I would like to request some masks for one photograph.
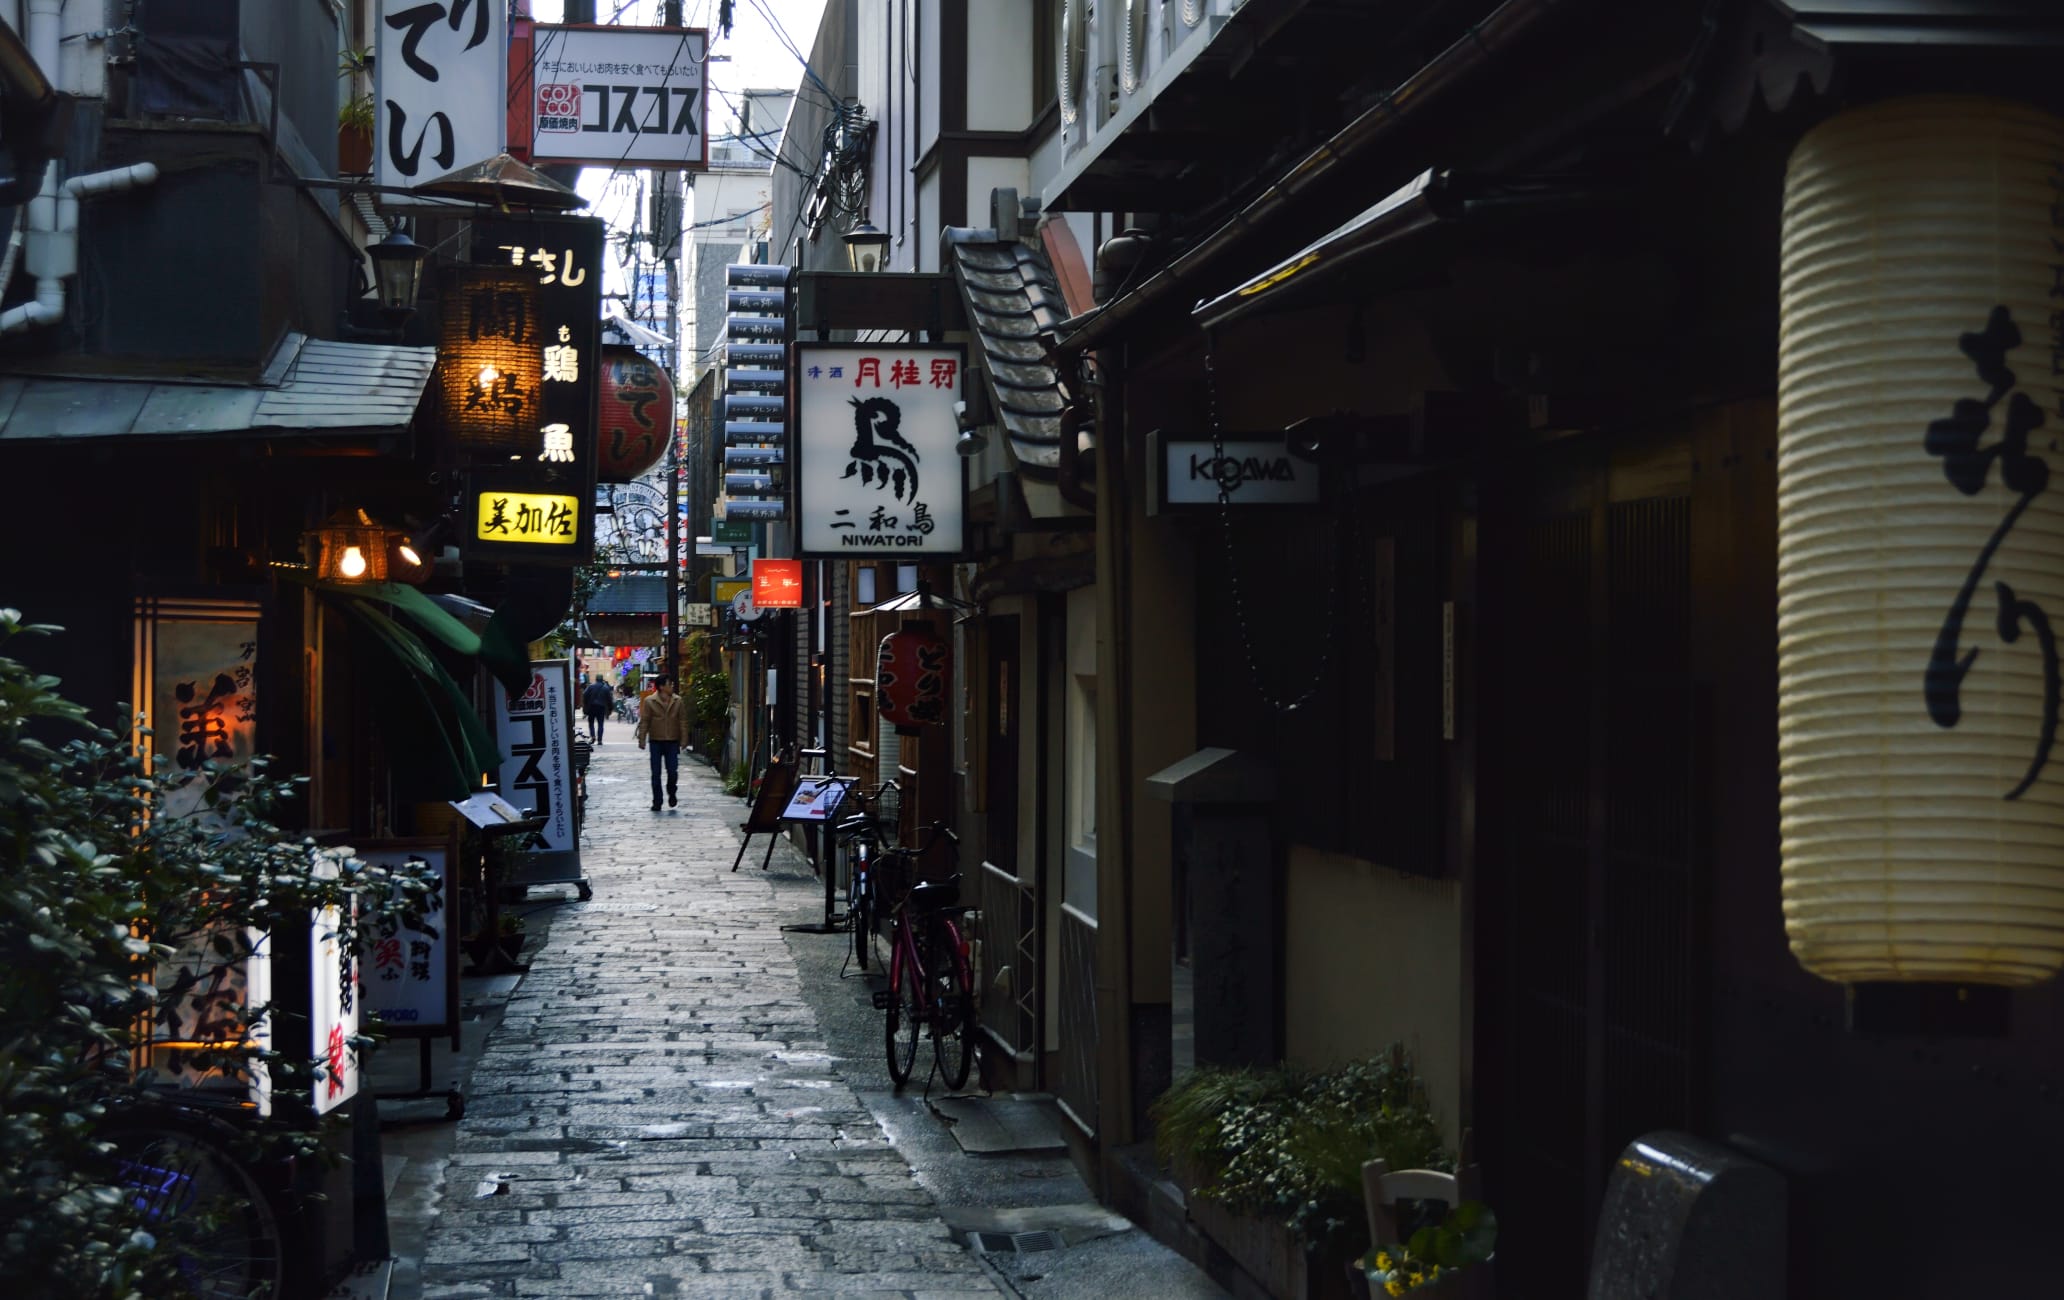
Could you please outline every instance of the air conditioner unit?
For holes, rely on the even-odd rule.
[[[1092,115],[1088,111],[1087,38],[1091,0],[1063,0],[1063,8],[1058,34],[1057,69],[1059,110],[1064,129],[1072,145],[1078,145],[1087,136],[1081,124]]]

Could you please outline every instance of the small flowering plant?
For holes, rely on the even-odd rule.
[[[1415,1232],[1407,1244],[1379,1244],[1359,1261],[1374,1291],[1393,1298],[1434,1283],[1460,1269],[1489,1261],[1494,1251],[1497,1227],[1495,1217],[1487,1206],[1471,1200],[1452,1207],[1440,1223]]]

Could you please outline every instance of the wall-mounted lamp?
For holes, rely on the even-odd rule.
[[[983,430],[991,418],[985,391],[979,385],[971,388],[969,397],[954,403],[954,412],[959,434],[956,444],[956,452],[963,457],[971,457],[980,454],[987,446],[987,437]]]
[[[851,269],[856,272],[875,274],[883,269],[891,237],[864,217],[842,237],[847,248]]]
[[[416,243],[397,225],[385,238],[366,249],[373,264],[376,287],[382,313],[397,324],[414,313],[418,304],[423,266],[430,254],[430,249]]]
[[[389,566],[388,533],[363,509],[338,510],[320,527],[309,534],[314,551],[312,562],[318,579],[346,583],[378,582],[387,579]]]

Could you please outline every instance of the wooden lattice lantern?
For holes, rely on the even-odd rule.
[[[439,351],[440,407],[444,428],[460,450],[497,459],[536,458],[542,446],[541,411],[544,347],[534,276],[524,270],[493,266],[453,267],[444,278],[441,291],[442,327]]]
[[[665,453],[673,427],[675,403],[673,384],[664,367],[628,345],[612,344],[601,348],[599,415],[597,432],[598,480],[609,483],[629,483],[653,467]]]
[[[385,581],[390,569],[389,532],[364,510],[343,509],[336,512],[308,536],[317,578],[326,581],[349,583],[368,583]]]
[[[945,725],[951,689],[951,646],[929,624],[911,624],[883,638],[879,646],[876,679],[876,705],[879,718],[893,725],[899,734],[914,734],[925,726]]]
[[[1843,983],[2027,984],[2051,977],[2064,962],[2064,763],[2056,762],[2061,680],[2056,632],[2064,623],[2064,466],[2052,375],[2064,372],[2064,338],[2055,331],[2064,202],[2064,119],[2032,107],[1983,98],[1932,96],[1883,102],[1842,113],[1807,132],[1788,161],[1781,240],[1778,485],[1779,727],[1783,913],[1792,950],[1810,972]]]

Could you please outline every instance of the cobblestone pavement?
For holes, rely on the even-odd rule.
[[[799,989],[798,970],[778,928],[793,909],[757,869],[760,843],[733,875],[740,810],[704,765],[683,758],[679,809],[650,813],[645,758],[625,737],[596,751],[583,859],[594,901],[563,906],[480,1058],[428,1234],[421,1272],[425,1300],[501,1297],[997,1296],[980,1260],[953,1241],[930,1196],[847,1083]]]

